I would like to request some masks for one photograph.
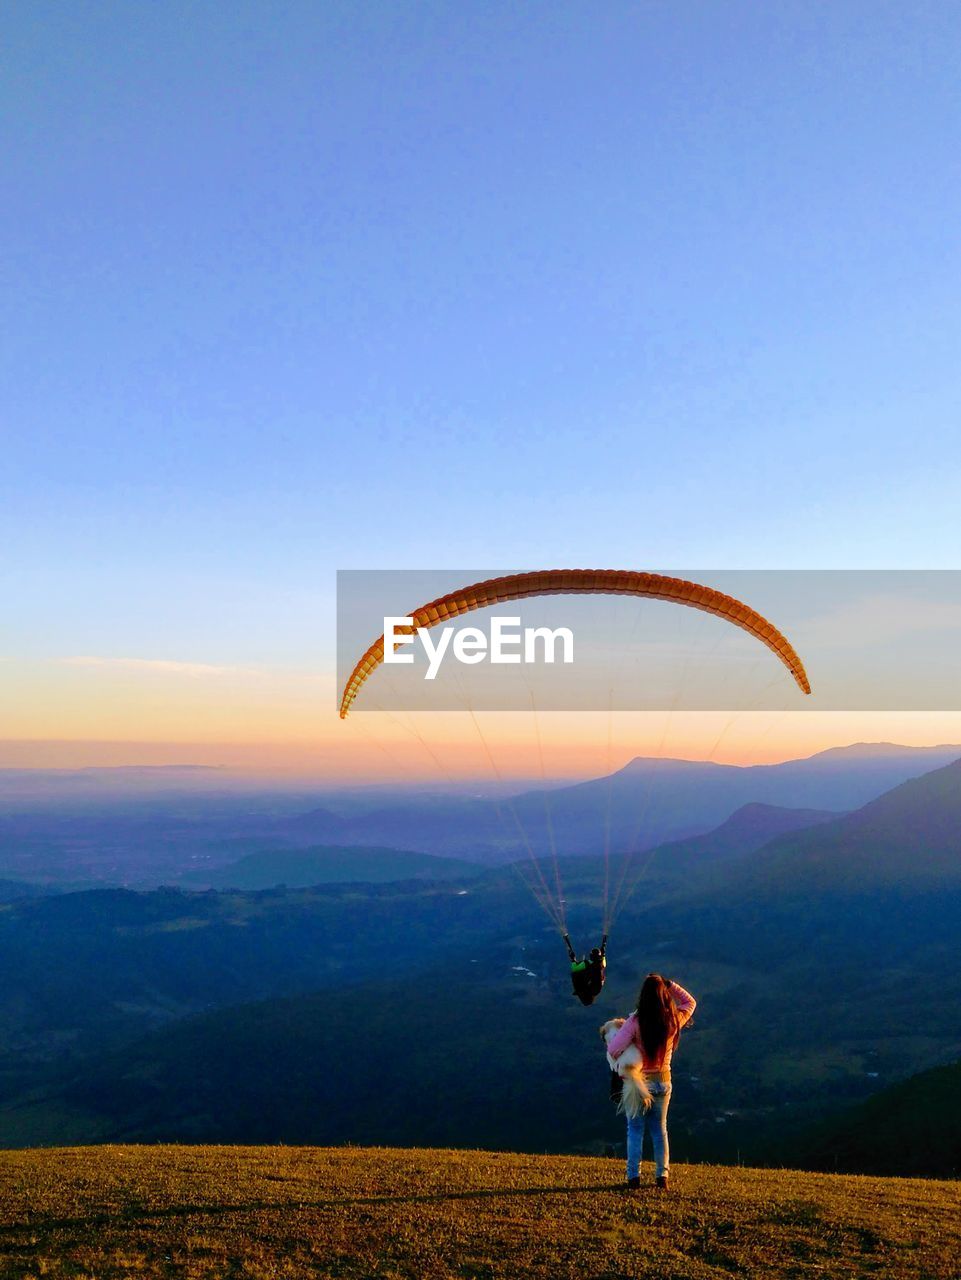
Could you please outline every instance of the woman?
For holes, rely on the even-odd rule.
[[[617,1059],[632,1043],[640,1050],[644,1078],[651,1096],[650,1108],[627,1120],[627,1187],[632,1190],[640,1187],[640,1169],[645,1128],[649,1122],[655,1162],[655,1186],[667,1190],[669,1173],[669,1150],[667,1128],[667,1114],[671,1093],[671,1062],[681,1029],[690,1019],[696,1006],[696,1000],[679,985],[656,974],[649,974],[642,985],[636,1011],[625,1021],[606,1047],[610,1058]]]

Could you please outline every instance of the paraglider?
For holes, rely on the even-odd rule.
[[[600,994],[606,980],[606,952],[607,938],[606,933],[602,939],[600,947],[594,947],[586,958],[579,958],[566,932],[563,939],[566,944],[571,965],[571,975],[573,992],[584,1006],[590,1006]]]
[[[539,596],[574,595],[634,596],[680,605],[711,614],[738,626],[767,647],[787,670],[800,691],[808,695],[812,690],[803,663],[789,641],[771,622],[742,601],[707,586],[680,578],[648,572],[573,569],[539,571],[506,575],[469,585],[431,601],[401,618],[390,618],[390,642],[382,634],[359,658],[346,681],[341,698],[339,713],[344,720],[369,677],[384,662],[387,643],[393,653],[414,635],[477,610]],[[605,875],[604,927],[602,941],[585,957],[579,957],[567,933],[559,887],[556,904],[533,853],[529,848],[540,887],[534,882],[527,886],[561,933],[570,961],[573,992],[584,1006],[592,1004],[602,991],[606,977],[608,932],[613,915],[607,901],[607,879]],[[555,876],[559,875],[555,859]]]

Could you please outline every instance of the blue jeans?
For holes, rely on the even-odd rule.
[[[639,1177],[645,1129],[649,1130],[653,1149],[656,1177],[665,1176],[669,1173],[669,1150],[667,1126],[667,1115],[672,1089],[671,1083],[650,1082],[648,1087],[653,1099],[650,1109],[627,1121],[627,1178]]]

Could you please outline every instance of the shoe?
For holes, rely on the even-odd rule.
[[[639,1176],[638,1176],[627,1179],[625,1186],[625,1190],[632,1191],[640,1189],[641,1182]]]
[[[667,1175],[662,1175],[655,1178],[655,1187],[662,1190],[669,1190],[669,1181]]]

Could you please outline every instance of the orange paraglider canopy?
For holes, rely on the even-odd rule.
[[[798,655],[786,637],[764,617],[739,600],[709,587],[679,578],[647,572],[573,569],[537,571],[502,576],[468,586],[427,603],[411,613],[413,626],[396,626],[396,634],[413,634],[478,609],[542,595],[582,594],[622,595],[655,599],[690,607],[721,617],[748,632],[768,647],[786,667],[803,693],[810,694],[811,688],[804,667]],[[345,685],[340,706],[340,718],[345,718],[360,689],[373,671],[384,661],[384,641],[383,634],[360,658]]]

